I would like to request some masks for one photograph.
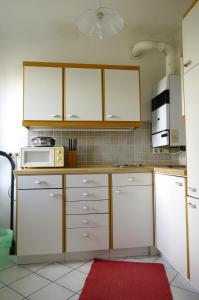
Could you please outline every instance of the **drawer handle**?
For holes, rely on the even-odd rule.
[[[184,65],[184,67],[188,67],[191,63],[192,65],[192,60],[188,60]]]
[[[85,219],[81,221],[83,222],[81,223],[85,223],[85,224],[89,223],[89,221]]]
[[[84,210],[88,210],[88,206],[83,206],[82,209]]]
[[[176,185],[181,186],[183,186],[183,183],[179,182],[176,182]]]
[[[121,192],[118,190],[115,191],[116,194],[120,194]]]
[[[90,194],[86,193],[81,194],[84,196],[88,196]]]
[[[51,192],[50,197],[55,197],[55,195],[56,194],[52,193]]]
[[[52,114],[51,117],[55,118],[59,118],[61,116],[57,114]]]
[[[135,178],[128,178],[128,182],[129,180],[130,182],[135,180]]]
[[[35,181],[35,184],[46,184],[46,182],[44,181]]]
[[[197,191],[196,188],[189,187],[189,190],[192,192],[196,192]]]
[[[83,233],[82,236],[85,237],[89,237],[89,234],[87,233]]]
[[[196,204],[188,203],[188,204],[191,208],[196,209],[197,205],[196,207]]]
[[[87,183],[89,181],[87,179],[83,179],[82,182],[83,183]]]

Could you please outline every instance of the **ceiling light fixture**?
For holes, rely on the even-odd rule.
[[[83,11],[78,18],[76,22],[76,24],[80,32],[91,37],[95,36],[99,38],[99,39],[116,34],[123,29],[124,23],[124,19],[111,8],[105,7],[104,7],[100,5],[96,10],[90,9]]]

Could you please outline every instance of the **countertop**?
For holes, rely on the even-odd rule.
[[[132,166],[125,166],[123,167],[106,165],[104,166],[100,165],[98,166],[81,167],[71,168],[47,168],[17,169],[14,172],[15,175],[35,175],[39,174],[48,175],[71,174],[75,174],[96,173],[100,174],[101,173],[133,173],[156,172],[165,174],[181,176],[186,177],[186,167],[174,165],[172,167],[167,165],[168,166],[154,165]]]

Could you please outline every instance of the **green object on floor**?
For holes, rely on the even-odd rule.
[[[9,255],[11,244],[12,246],[13,231],[9,229],[0,228],[0,267],[5,266],[9,264],[8,257],[9,259]]]

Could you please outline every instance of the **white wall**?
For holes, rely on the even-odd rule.
[[[22,61],[26,60],[37,61],[51,61],[83,63],[115,64],[130,65],[141,65],[141,78],[142,120],[150,120],[151,116],[150,109],[151,90],[154,83],[164,76],[165,66],[164,55],[157,52],[146,52],[141,60],[133,60],[131,57],[131,49],[134,44],[141,40],[148,39],[151,37],[135,32],[127,32],[101,41],[79,35],[75,31],[59,33],[55,36],[38,36],[20,36],[1,37],[0,54],[0,149],[9,152],[15,152],[19,151],[20,147],[26,145],[27,134],[27,130],[21,127],[22,115]],[[8,226],[9,216],[9,209],[7,191],[9,184],[9,174],[4,162],[0,161],[0,225]],[[166,42],[171,42],[167,37],[153,37],[154,40],[162,40]]]

